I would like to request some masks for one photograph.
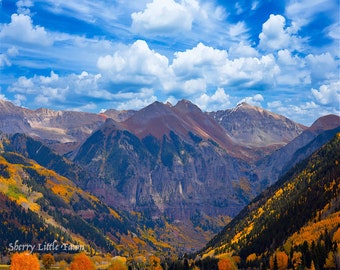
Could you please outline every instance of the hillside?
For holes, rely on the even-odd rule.
[[[139,245],[141,250],[160,250],[166,253],[172,250],[183,252],[191,252],[201,248],[250,202],[256,196],[296,164],[326,143],[339,131],[340,118],[334,115],[326,116],[319,119],[311,127],[307,128],[284,117],[245,103],[241,104],[233,109],[211,113],[205,113],[197,106],[185,99],[174,105],[155,102],[138,111],[125,111],[109,110],[98,115],[78,112],[54,111],[47,109],[31,110],[15,106],[8,102],[2,101],[0,105],[0,128],[9,135],[4,135],[4,150],[34,161],[40,166],[53,172],[81,190],[94,196],[107,206],[116,210],[123,219],[121,225],[128,227],[128,232],[119,229],[117,234],[127,235],[130,242],[132,234],[145,242],[146,247]],[[102,218],[101,213],[94,211],[93,219]],[[110,229],[103,228],[103,235],[111,234]],[[113,243],[119,244],[121,237],[117,236]],[[84,220],[93,226],[92,220]],[[131,250],[138,250],[135,245]]]
[[[171,246],[151,236],[157,227],[138,213],[119,212],[103,203],[98,198],[83,190],[69,179],[41,166],[34,161],[25,157],[18,153],[5,150],[11,147],[9,137],[2,135],[1,140],[0,167],[1,215],[2,219],[1,228],[1,245],[4,249],[17,240],[24,242],[41,243],[53,239],[62,242],[79,243],[87,249],[92,248],[97,251],[113,252],[120,254],[161,251],[172,250]]]
[[[339,252],[340,208],[340,134],[337,134],[331,141],[322,147],[307,159],[297,165],[292,169],[274,185],[263,192],[245,208],[224,228],[222,232],[212,239],[201,254],[217,255],[225,252],[241,258],[240,267],[251,266],[270,265],[270,257],[274,254],[288,258],[287,262],[292,264],[296,263],[310,269],[312,262],[316,269],[323,269],[329,255],[329,262],[335,263],[335,254]],[[294,255],[301,257],[298,262],[294,261]]]

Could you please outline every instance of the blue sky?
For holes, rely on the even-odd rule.
[[[138,1],[48,0],[41,1],[27,0],[0,0],[0,98],[31,109],[46,107],[56,110],[75,110],[98,112],[107,109],[140,109],[155,101],[176,103],[180,99],[188,99],[205,111],[224,110],[244,101],[284,115],[298,122],[309,125],[320,116],[332,113],[340,115],[339,46],[340,31],[339,22],[339,0],[265,0],[214,1],[194,0],[142,0]]]

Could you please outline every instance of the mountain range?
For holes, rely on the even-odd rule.
[[[261,108],[242,103],[235,108],[214,112],[204,112],[190,101],[182,100],[175,105],[156,102],[138,111],[125,111],[109,110],[99,114],[44,109],[32,110],[19,107],[0,99],[0,127],[2,143],[3,168],[11,168],[0,180],[5,183],[9,178],[23,179],[11,185],[20,187],[18,192],[30,203],[19,201],[20,195],[8,196],[8,185],[3,184],[1,191],[19,204],[37,211],[48,212],[55,202],[48,197],[61,196],[64,203],[59,212],[70,214],[63,219],[53,218],[58,226],[69,230],[70,237],[75,233],[69,223],[61,223],[70,217],[77,217],[92,231],[102,235],[97,239],[108,239],[113,249],[119,247],[120,252],[133,252],[130,250],[162,250],[168,252],[181,252],[195,251],[201,248],[249,203],[264,190],[295,166],[329,141],[340,131],[340,116],[330,115],[319,118],[309,127],[300,124]],[[42,180],[46,191],[34,190],[47,200],[29,195],[25,190],[33,185],[22,178],[30,166],[30,181],[36,181],[34,175],[40,176],[43,170],[51,171],[63,180]],[[60,194],[53,191],[51,181],[63,187]],[[104,249],[109,247],[103,242],[91,244]],[[112,225],[100,223],[103,219],[112,220]],[[107,210],[100,211],[95,201]],[[87,236],[83,235],[81,240],[86,242]],[[89,209],[85,214],[84,207]]]

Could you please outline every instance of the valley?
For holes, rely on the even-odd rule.
[[[330,251],[336,264],[339,223],[339,143],[340,117],[335,115],[321,117],[308,127],[258,107],[243,103],[232,109],[206,113],[190,101],[182,100],[175,105],[155,102],[138,111],[124,111],[110,110],[98,114],[44,109],[32,110],[19,107],[0,99],[0,163],[1,239],[2,254],[7,254],[9,243],[16,242],[36,244],[54,242],[82,245],[88,254],[107,254],[133,259],[130,264],[135,263],[138,256],[151,260],[150,254],[156,255],[165,264],[179,270],[187,264],[203,269],[216,269],[219,260],[240,267],[270,267],[272,255],[284,252],[292,263],[293,253],[315,252],[317,246],[328,251],[325,257],[301,261],[310,269],[312,260],[317,269],[322,269]],[[326,248],[325,239],[331,240]],[[304,236],[314,234],[314,238]],[[304,243],[301,238],[309,239]]]

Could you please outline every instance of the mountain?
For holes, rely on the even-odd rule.
[[[211,117],[224,128],[235,143],[251,148],[260,150],[260,153],[265,154],[271,153],[272,151],[281,147],[288,143],[303,132],[307,127],[294,122],[283,116],[271,112],[255,106],[252,106],[244,102],[232,109],[228,109],[223,111],[211,112],[207,113]]]
[[[330,140],[340,125],[338,116],[330,116],[319,118],[309,129],[284,117],[244,103],[233,109],[214,113],[204,113],[194,104],[184,99],[174,105],[155,102],[138,111],[123,111],[109,110],[97,115],[78,112],[54,111],[46,109],[30,110],[18,107],[8,102],[1,101],[0,112],[0,130],[13,135],[6,135],[6,151],[15,153],[27,159],[33,160],[41,166],[67,179],[85,192],[89,192],[108,207],[115,209],[124,220],[123,224],[136,223],[130,231],[154,249],[185,251],[197,250],[216,234],[256,196],[301,160]],[[152,235],[145,232],[145,228],[152,231]]]
[[[197,106],[186,100],[182,100],[175,105],[156,102],[136,112],[126,120],[119,122],[109,119],[81,145],[74,156],[73,161],[97,177],[95,181],[88,182],[84,188],[92,192],[101,198],[107,203],[129,211],[135,210],[140,212],[154,220],[164,217],[172,225],[179,224],[187,231],[195,232],[195,238],[202,241],[221,229],[222,224],[221,220],[235,216],[259,191],[263,189],[262,182],[254,172],[252,163],[254,150],[247,145],[242,145],[230,136],[225,128],[220,125],[210,116],[200,110]],[[293,129],[296,136],[303,129],[299,125],[280,116],[275,116],[278,122],[288,122],[291,128],[285,128],[280,134],[285,138],[293,137]],[[274,116],[268,112],[261,111],[262,118]],[[243,104],[247,111],[260,109]],[[189,250],[193,248],[188,241],[185,245]],[[283,138],[282,145],[286,143]]]
[[[183,227],[187,234],[191,232],[202,243],[221,228],[224,219],[236,214],[249,199],[238,197],[234,187],[238,187],[241,174],[246,176],[239,167],[248,165],[232,157],[214,141],[205,140],[197,135],[192,134],[183,139],[172,130],[160,140],[150,134],[141,139],[127,130],[123,129],[112,120],[107,120],[105,124],[90,136],[77,152],[74,161],[97,177],[94,181],[90,181],[85,188],[100,197],[107,203],[130,211],[135,210],[141,212],[152,220],[162,220],[163,216],[170,224]],[[245,177],[243,181],[248,189],[244,192],[245,196],[251,196],[249,181]],[[186,248],[197,248],[197,243],[186,241]],[[243,192],[240,188],[239,193]]]
[[[262,267],[269,266],[270,262],[274,263],[276,257],[278,263],[280,258],[287,257],[287,264],[310,268],[312,263],[316,269],[323,269],[327,263],[334,263],[335,269],[335,255],[340,244],[339,230],[340,218],[340,169],[339,165],[340,155],[340,132],[333,137],[331,141],[323,146],[306,159],[293,168],[275,184],[263,192],[236,216],[217,236],[212,239],[201,253],[202,256],[219,256],[223,253],[233,254],[233,256],[239,256],[239,267]]]
[[[2,134],[0,142],[0,197],[1,209],[0,214],[2,222],[0,227],[1,241],[1,247],[8,247],[8,243],[14,243],[17,239],[22,243],[28,242],[34,244],[57,241],[61,243],[66,242],[83,245],[86,249],[93,248],[98,251],[113,252],[117,254],[152,252],[173,250],[173,248],[159,238],[155,239],[149,236],[157,229],[157,225],[144,218],[140,213],[120,211],[108,206],[98,198],[82,189],[69,179],[51,170],[46,168],[16,152],[12,151],[16,146],[12,145],[19,140],[18,135],[12,135],[16,138]],[[25,136],[21,135],[21,145],[25,145],[29,149],[40,143],[31,139],[25,140]],[[68,170],[73,170],[71,165]]]
[[[124,121],[130,117],[133,116],[136,111],[132,110],[120,110],[111,109],[107,110],[100,114],[103,115],[105,117],[111,118],[117,122],[121,122]]]
[[[340,117],[335,115],[328,115],[319,118],[308,128],[286,145],[262,159],[258,161],[254,167],[253,172],[259,178],[262,183],[262,187],[275,183],[278,179],[281,176],[296,164],[306,158],[319,148],[330,140],[336,133],[340,131]]]
[[[7,101],[0,100],[0,130],[5,133],[12,134],[19,133],[23,133],[41,140],[47,145],[61,154],[64,154],[74,149],[105,121],[108,116],[81,112],[71,111],[55,111],[44,108],[33,110],[18,107]]]

